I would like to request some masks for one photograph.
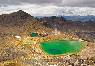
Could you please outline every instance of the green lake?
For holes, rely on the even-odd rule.
[[[51,55],[57,55],[66,54],[70,54],[77,53],[81,51],[83,47],[83,44],[82,43],[78,41],[66,40],[52,40],[54,41],[43,42],[41,43],[41,47],[44,52]]]

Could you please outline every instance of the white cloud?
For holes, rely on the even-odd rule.
[[[27,3],[39,5],[48,5],[53,4],[51,5],[59,6],[64,7],[62,6],[67,6],[72,7],[70,6],[75,7],[95,7],[95,0],[0,0],[0,5],[19,5],[23,3]]]
[[[69,15],[67,16],[72,15],[78,16],[78,15],[82,16],[93,15],[95,16],[95,8],[87,7],[60,7],[53,5],[48,5],[50,6],[45,5],[44,8],[42,5],[38,5],[32,4],[33,5],[29,4],[23,4],[25,5],[21,5],[13,6],[15,5],[5,7],[1,7],[0,10],[0,14],[3,14],[15,12],[19,10],[22,10],[32,15],[33,16],[49,16],[62,15],[67,15],[65,16]]]
[[[32,15],[34,15],[38,16],[36,15],[40,16],[44,15],[42,16],[48,15],[46,16],[55,15],[55,10],[59,8],[58,7],[53,5],[48,6],[44,6],[43,8],[43,6],[32,4],[34,5],[28,4],[24,5],[12,6],[5,7],[0,9],[0,14],[5,14],[15,12],[19,10],[22,10]],[[28,6],[28,7],[27,8],[27,6]]]

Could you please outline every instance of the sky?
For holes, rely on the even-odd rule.
[[[88,8],[95,9],[95,0],[0,0],[0,13],[2,13],[7,10],[12,10],[10,12],[13,10],[22,9],[23,10],[31,8],[30,10],[32,10],[32,14],[34,15],[37,14],[35,15],[39,14],[38,15],[42,14],[46,15],[50,14],[54,15],[56,13],[57,15],[58,11],[61,11],[59,10],[65,7],[69,7],[73,8],[77,7],[82,8]]]

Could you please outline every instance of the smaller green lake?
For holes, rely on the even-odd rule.
[[[30,34],[32,38],[33,37],[38,37],[39,36],[38,33],[34,32]]]
[[[44,52],[51,55],[55,55],[68,54],[76,53],[82,50],[83,46],[83,44],[81,42],[77,41],[63,40],[52,40],[54,41],[43,42],[41,43],[41,47]]]

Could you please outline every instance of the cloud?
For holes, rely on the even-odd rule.
[[[52,16],[61,15],[70,16],[74,16],[72,15],[76,16],[80,15],[81,16],[94,15],[95,17],[95,8],[87,7],[60,7],[52,5],[46,6],[42,7],[44,6],[38,5],[36,5],[32,4],[34,5],[28,4],[24,4],[26,5],[15,5],[17,6],[13,5],[7,7],[1,8],[0,9],[0,15],[3,14],[9,14],[15,12],[19,11],[17,10],[22,10],[32,15],[33,16]]]
[[[45,4],[49,4],[47,5],[52,4],[53,4],[57,6],[67,6],[80,7],[95,7],[95,0],[0,0],[0,4],[4,5],[2,4],[11,5],[16,5],[24,3],[36,4],[40,5]]]
[[[66,6],[79,7],[95,7],[95,0],[63,0],[62,4],[58,4],[61,6]]]
[[[45,4],[46,5],[51,5],[49,4],[55,5],[61,7],[67,6],[78,7],[95,7],[95,0],[0,0],[0,4],[3,5],[19,5],[25,3],[34,4],[41,5]]]
[[[52,2],[52,4],[59,3],[63,0],[22,0],[20,1],[25,2],[35,4],[45,4],[43,3],[47,4],[51,4]]]
[[[60,8],[59,7],[51,5],[47,6],[42,7],[44,6],[35,5],[27,4],[25,5],[21,5],[17,6],[19,5],[14,6],[12,5],[7,7],[1,8],[0,9],[0,14],[7,14],[18,11],[18,10],[22,10],[34,16],[45,16],[56,15],[56,13],[57,15],[56,10]],[[27,8],[27,6],[28,6],[28,7]]]
[[[0,0],[0,4],[3,5],[13,5],[18,4],[16,5],[21,4],[19,0]]]
[[[44,4],[49,4],[47,5],[52,4],[56,4],[57,6],[57,3],[61,3],[63,1],[61,0],[0,0],[0,4],[4,5],[2,4],[11,5],[16,5],[24,3],[35,4],[41,5]]]

